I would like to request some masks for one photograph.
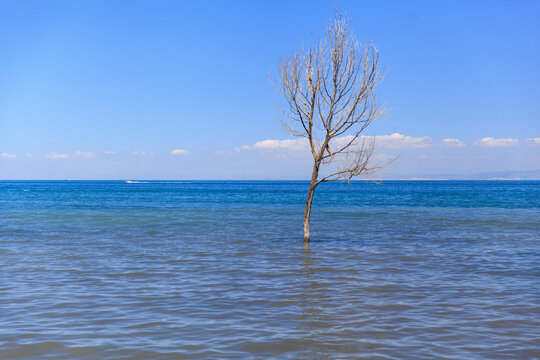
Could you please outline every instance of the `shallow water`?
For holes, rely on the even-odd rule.
[[[406,359],[527,359],[540,358],[540,182],[386,182],[381,185],[363,182],[325,184],[316,192],[312,221],[313,242],[309,248],[303,247],[301,225],[306,182],[155,182],[126,184],[122,182],[4,182],[0,183],[0,359],[250,359]]]

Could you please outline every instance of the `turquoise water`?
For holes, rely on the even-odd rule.
[[[400,181],[377,184],[365,182],[323,184],[316,192],[312,218],[312,245],[306,249],[302,242],[301,222],[307,182],[142,182],[130,184],[117,181],[0,181],[0,359],[342,359],[360,358],[373,359],[527,359],[540,358],[540,182],[494,181]]]

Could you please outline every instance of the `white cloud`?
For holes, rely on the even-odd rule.
[[[479,160],[490,159],[491,157],[492,156],[485,154],[481,154],[483,155],[464,155],[466,156],[460,155],[441,155],[437,156],[441,159],[458,160],[463,160],[467,161],[474,160]]]
[[[25,156],[31,158],[35,157],[34,156],[34,155],[30,153],[26,153]]]
[[[133,151],[132,154],[138,156],[153,156],[156,155],[152,152],[148,153],[147,152],[143,152]]]
[[[527,138],[527,144],[532,146],[536,146],[540,145],[540,137],[531,138],[533,137],[529,138]]]
[[[394,133],[390,135],[381,135],[375,136],[375,143],[383,146],[389,148],[424,148],[429,147],[433,145],[431,137],[426,136],[420,137],[416,137],[408,136],[398,133]],[[365,136],[365,138],[373,138],[369,136]]]
[[[97,156],[95,153],[91,152],[75,151],[73,154],[52,152],[44,156],[48,157],[46,158],[55,159],[66,159],[74,157],[86,158],[87,159],[94,158]],[[28,153],[25,155],[28,157],[34,157],[32,154]]]
[[[70,155],[65,153],[61,154],[54,152],[52,152],[46,155],[47,158],[56,159],[65,159],[70,158]]]
[[[238,151],[242,151],[251,149],[251,147],[247,145],[243,145],[243,146],[233,149],[238,152]]]
[[[388,135],[366,136],[361,136],[359,139],[360,141],[365,140],[369,141],[374,139],[376,146],[387,148],[425,148],[433,146],[432,140],[429,136],[417,137],[407,136],[402,134],[396,133]],[[349,135],[334,139],[334,144],[338,145],[342,144],[344,145],[353,139],[353,135]]]
[[[387,148],[425,148],[433,145],[432,139],[428,136],[420,137],[412,137],[397,133],[389,135],[367,136],[362,136],[359,138],[359,142],[366,140],[375,140],[376,145]],[[236,152],[256,149],[259,150],[279,150],[296,152],[307,151],[309,150],[309,145],[307,139],[301,138],[296,139],[288,139],[282,140],[270,139],[259,141],[252,145],[244,145],[234,149]],[[353,135],[349,135],[336,138],[332,140],[331,145],[333,147],[337,147],[345,145],[353,139]]]
[[[96,154],[92,152],[88,152],[76,151],[75,154],[76,156],[86,158],[95,158],[96,156]]]
[[[308,140],[301,138],[297,139],[286,139],[284,140],[268,139],[256,142],[252,145],[244,145],[233,150],[237,152],[251,150],[271,150],[294,151],[294,152],[308,150]]]
[[[15,158],[18,156],[14,154],[5,153],[4,151],[4,153],[0,153],[0,157],[9,158]]]
[[[260,149],[278,149],[297,150],[301,150],[307,148],[308,143],[306,139],[301,138],[299,139],[273,140],[265,140],[257,142],[253,145],[253,148]]]
[[[111,155],[118,153],[115,151],[110,150],[106,150],[105,152],[104,150],[104,154]]]
[[[170,154],[175,155],[187,155],[191,152],[181,149],[175,149],[171,151]]]
[[[442,140],[442,144],[446,146],[453,147],[464,147],[466,146],[463,142],[458,139],[448,138]]]
[[[519,142],[519,140],[514,138],[506,138],[496,139],[489,137],[485,137],[481,139],[474,142],[475,145],[486,147],[508,147],[517,145]]]

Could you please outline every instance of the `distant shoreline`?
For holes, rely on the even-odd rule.
[[[111,181],[129,184],[140,184],[146,182],[165,182],[170,183],[193,182],[310,182],[306,179],[132,179],[128,182],[123,179],[39,179],[0,179],[0,182],[21,181],[39,181],[70,182]],[[540,179],[507,178],[493,178],[483,179],[479,178],[463,179],[441,178],[400,178],[396,179],[392,178],[386,179],[376,179],[372,180],[366,179],[354,179],[349,182],[375,182],[398,181],[457,181],[461,182],[472,181],[540,181]],[[347,182],[345,179],[339,182]]]

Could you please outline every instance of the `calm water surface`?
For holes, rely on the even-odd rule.
[[[311,247],[303,247],[301,228],[306,182],[145,182],[130,184],[119,182],[39,182],[0,181],[0,359],[416,359],[540,359],[540,182],[386,182],[381,185],[363,182],[326,184],[318,189],[314,203]]]

